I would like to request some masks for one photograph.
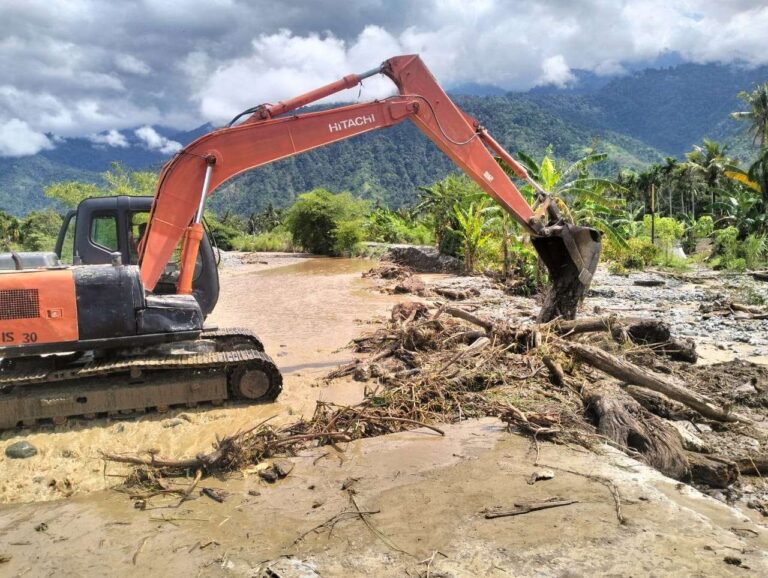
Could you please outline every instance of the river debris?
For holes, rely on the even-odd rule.
[[[486,519],[515,516],[521,515],[536,511],[566,506],[578,503],[576,500],[564,500],[553,498],[548,500],[539,502],[527,502],[515,503],[513,509],[504,509],[499,506],[485,510],[483,513]]]
[[[312,416],[278,428],[266,422],[215,441],[212,452],[185,459],[165,459],[155,454],[103,454],[106,460],[137,465],[137,471],[125,481],[125,488],[136,500],[169,493],[184,499],[202,477],[243,470],[278,456],[293,456],[310,447],[329,445],[341,452],[345,442],[418,428],[443,436],[440,425],[482,416],[497,416],[512,430],[530,437],[538,459],[540,441],[574,444],[596,450],[607,443],[677,479],[716,488],[729,488],[743,475],[768,475],[768,459],[762,452],[768,440],[764,430],[756,426],[768,404],[768,384],[754,367],[739,367],[734,363],[704,368],[690,364],[697,358],[694,341],[675,337],[669,325],[661,320],[606,315],[536,324],[525,311],[519,317],[492,315],[479,305],[463,302],[460,307],[450,296],[438,295],[436,302],[397,303],[387,324],[354,340],[351,346],[363,357],[328,373],[326,380],[353,377],[367,383],[364,402],[350,407],[319,401]],[[370,274],[398,283],[413,273],[387,263]],[[164,480],[169,477],[192,479],[186,488],[172,487]],[[471,297],[485,300],[483,290]],[[685,436],[681,428],[695,429]]]

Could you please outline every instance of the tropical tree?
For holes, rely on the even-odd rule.
[[[420,187],[418,193],[420,200],[415,209],[415,213],[426,215],[431,219],[436,243],[442,253],[454,255],[458,249],[455,245],[457,226],[455,206],[466,207],[473,202],[485,197],[485,193],[470,179],[465,175],[450,174],[442,180],[427,187]]]
[[[570,164],[558,163],[552,159],[549,150],[540,163],[524,153],[518,152],[518,156],[532,178],[554,197],[561,211],[570,216],[572,221],[594,226],[608,235],[623,247],[626,243],[622,236],[610,222],[616,217],[620,208],[625,204],[625,200],[610,194],[626,194],[627,189],[613,180],[592,175],[591,167],[607,158],[606,154],[589,151],[585,156]],[[535,192],[529,184],[520,189],[531,199]],[[511,177],[515,173],[500,161],[501,166]]]
[[[743,111],[739,111],[731,113],[731,117],[735,119],[748,121],[750,124],[748,131],[752,136],[754,144],[759,144],[762,148],[768,140],[768,82],[759,85],[751,92],[742,91],[738,93],[738,97],[745,102],[749,110]]]
[[[478,252],[488,243],[492,236],[490,229],[491,220],[488,215],[494,211],[495,207],[490,206],[490,199],[484,198],[477,201],[470,202],[468,206],[464,207],[459,204],[454,205],[454,212],[456,219],[456,225],[454,229],[462,240],[465,269],[468,274],[472,274],[474,271]]]
[[[768,149],[763,149],[762,154],[746,171],[735,165],[729,165],[726,169],[724,174],[739,185],[734,187],[720,205],[724,214],[741,232],[742,238],[751,231],[768,229],[768,216],[765,211],[768,206]]]
[[[734,160],[726,156],[727,147],[706,138],[703,141],[703,146],[695,145],[693,151],[686,153],[687,161],[685,165],[692,174],[702,179],[711,196],[711,205],[710,209],[713,213],[717,200],[717,193],[725,176],[725,171],[727,166],[734,164]]]
[[[47,186],[43,191],[46,197],[56,200],[66,207],[73,208],[86,198],[95,197],[120,195],[137,196],[150,196],[154,195],[157,182],[157,174],[150,171],[128,171],[119,163],[111,163],[111,168],[102,174],[103,184],[77,181],[58,182]]]

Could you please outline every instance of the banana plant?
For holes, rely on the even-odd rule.
[[[591,152],[569,165],[555,162],[551,156],[551,150],[547,152],[540,163],[525,153],[518,151],[518,157],[527,170],[530,176],[554,197],[561,211],[569,217],[571,221],[595,227],[610,237],[621,246],[626,247],[626,241],[622,234],[612,224],[612,220],[620,216],[620,210],[625,204],[624,199],[609,194],[627,194],[627,189],[613,180],[591,175],[591,167],[607,158],[607,154]],[[535,193],[530,185],[524,185],[521,190],[530,201]],[[500,165],[511,177],[515,174],[500,160]]]
[[[466,207],[456,203],[453,208],[457,224],[454,229],[462,239],[464,252],[464,260],[466,272],[471,275],[474,271],[478,252],[489,242],[492,237],[491,227],[492,221],[490,214],[494,212],[496,207],[491,206],[488,199],[484,198],[477,201],[470,202]]]

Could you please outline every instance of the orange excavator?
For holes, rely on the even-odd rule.
[[[226,399],[261,401],[275,399],[282,389],[281,374],[257,337],[248,330],[211,328],[203,325],[218,296],[218,279],[203,225],[204,202],[222,183],[243,172],[305,151],[408,120],[416,124],[432,141],[522,226],[548,269],[551,285],[539,320],[546,321],[557,317],[572,318],[599,261],[600,233],[565,222],[554,201],[475,119],[461,111],[446,94],[417,55],[396,56],[364,74],[354,74],[290,100],[256,106],[236,116],[226,127],[208,133],[180,150],[162,169],[151,209],[138,226],[131,220],[142,201],[123,197],[113,197],[116,218],[103,207],[87,211],[87,200],[77,211],[74,265],[60,265],[61,239],[57,256],[14,254],[0,261],[11,264],[0,275],[0,429],[51,419],[58,424],[75,415],[90,416],[210,402],[219,403]],[[357,84],[378,73],[392,79],[399,94],[381,100],[298,114],[291,112]],[[531,208],[496,158],[536,190],[536,203]],[[141,237],[134,251],[125,247]]]

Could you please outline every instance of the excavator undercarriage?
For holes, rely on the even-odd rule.
[[[282,377],[273,360],[266,354],[260,340],[248,329],[203,330],[198,339],[116,351],[104,350],[94,357],[93,352],[83,354],[53,355],[5,359],[0,378],[0,429],[34,424],[46,419],[60,425],[73,415],[89,418],[108,415],[131,414],[148,410],[165,411],[174,406],[193,407],[199,403],[209,402],[216,405],[228,400],[251,402],[273,401],[282,390]]]

